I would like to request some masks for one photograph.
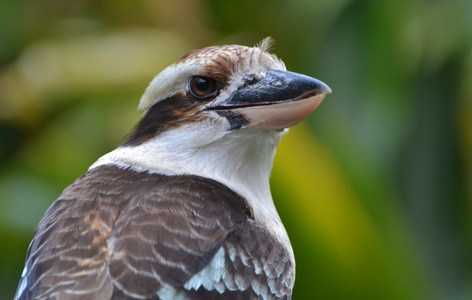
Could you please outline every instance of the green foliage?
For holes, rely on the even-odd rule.
[[[294,299],[472,299],[471,273],[472,127],[472,2],[465,0],[412,1],[310,0],[280,1],[218,1],[214,0],[61,2],[48,0],[1,0],[0,5],[0,265],[0,299],[12,299],[22,269],[28,243],[39,220],[52,201],[95,160],[118,145],[140,117],[136,109],[140,96],[153,76],[189,50],[214,44],[233,43],[253,45],[269,34],[276,39],[274,52],[285,61],[290,70],[316,77],[329,84],[333,91],[307,121],[297,126],[283,139],[275,162],[272,184],[276,204],[291,238],[297,260],[297,276]]]

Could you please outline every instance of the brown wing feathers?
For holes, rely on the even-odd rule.
[[[164,287],[180,288],[189,278],[207,265],[229,234],[251,216],[251,212],[244,199],[215,181],[193,176],[181,176],[171,177],[120,169],[114,166],[101,166],[87,173],[70,186],[50,208],[38,228],[29,250],[27,261],[26,287],[23,299],[38,297],[52,298],[56,295],[69,295],[71,299],[80,299],[80,295],[102,299],[110,298],[114,289],[119,289],[124,295],[142,298],[152,298]]]

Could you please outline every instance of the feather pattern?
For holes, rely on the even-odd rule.
[[[245,199],[216,181],[196,176],[169,176],[139,172],[110,165],[104,165],[92,169],[67,188],[48,210],[40,223],[28,250],[25,270],[20,283],[16,299],[241,299],[288,299],[293,285],[293,264],[276,240],[254,221],[251,210]]]

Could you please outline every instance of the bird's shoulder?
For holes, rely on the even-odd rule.
[[[144,298],[178,296],[185,298],[200,298],[208,289],[218,297],[224,292],[237,291],[247,288],[249,276],[243,274],[252,270],[254,278],[269,282],[271,277],[290,272],[287,264],[277,268],[281,261],[273,261],[284,254],[265,249],[275,242],[252,220],[252,211],[245,199],[216,181],[191,175],[169,176],[125,169],[110,165],[104,165],[91,170],[71,184],[51,206],[39,224],[29,248],[25,269],[19,288],[19,294],[39,295],[47,298],[62,297],[77,299],[85,295],[93,295],[99,299],[127,297]],[[213,266],[218,259],[225,269],[229,266],[233,268],[236,275],[232,280],[221,281],[221,277],[205,282],[202,273],[207,272],[223,272]],[[269,262],[273,271],[261,273],[262,260]],[[255,261],[249,268],[247,263],[250,259]]]

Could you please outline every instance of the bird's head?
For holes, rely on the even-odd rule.
[[[202,137],[209,132],[216,138],[241,130],[258,130],[279,132],[298,123],[307,117],[321,102],[327,93],[331,92],[330,88],[319,80],[303,75],[287,71],[283,62],[274,55],[268,52],[271,42],[270,37],[261,42],[259,46],[253,48],[235,45],[209,47],[191,52],[157,75],[146,90],[140,101],[139,109],[144,112],[143,118],[132,135],[125,144],[137,145],[162,134],[180,128],[186,128],[188,135],[193,136],[197,133]],[[204,141],[215,141],[208,138]]]
[[[299,74],[286,71],[284,63],[268,51],[271,43],[270,39],[265,39],[255,48],[234,45],[209,47],[191,52],[164,70],[153,79],[140,101],[139,109],[143,111],[143,117],[127,140],[118,148],[101,158],[92,167],[109,163],[167,174],[192,174],[215,179],[226,184],[246,196],[253,191],[259,190],[262,198],[270,199],[269,179],[276,148],[285,129],[298,123],[309,115],[331,91],[327,85],[316,79]]]

